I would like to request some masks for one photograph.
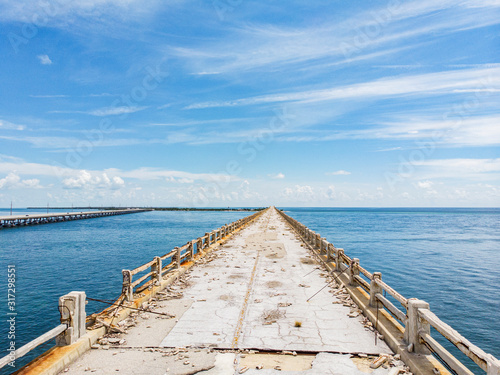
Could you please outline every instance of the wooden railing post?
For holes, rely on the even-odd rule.
[[[379,292],[381,294],[383,293],[383,289],[377,282],[377,280],[381,280],[382,276],[380,272],[374,272],[373,275],[372,279],[370,283],[370,299],[369,304],[371,307],[375,307],[378,308],[378,301],[376,296]]]
[[[344,249],[340,248],[337,249],[336,260],[336,271],[341,272],[342,272],[341,264],[343,263],[343,259]]]
[[[430,324],[419,317],[418,310],[421,309],[429,309],[429,305],[427,302],[414,298],[408,299],[407,312],[407,320],[405,326],[404,338],[408,346],[408,351],[420,354],[428,354],[429,351],[424,344],[420,343],[420,333],[426,333],[430,335]]]
[[[122,270],[123,281],[122,286],[122,293],[125,297],[126,302],[127,301],[133,301],[133,288],[131,284],[132,284],[132,275],[130,270]]]
[[[157,282],[156,283],[160,284],[162,277],[161,273],[162,269],[162,261],[160,257],[156,256],[155,258],[154,256],[155,263],[151,265],[151,270],[152,274],[151,279],[153,283]]]
[[[353,286],[357,285],[357,282],[354,276],[359,275],[359,270],[357,266],[359,265],[359,260],[358,258],[354,258],[351,260],[350,269],[350,273],[349,271],[350,279],[350,285],[354,285]]]
[[[316,246],[319,250],[321,255],[321,238],[320,234],[316,234],[315,237],[315,248]]]
[[[204,249],[210,246],[210,233],[208,232],[205,233],[206,238],[205,241],[205,245],[203,247]]]
[[[85,292],[72,292],[59,298],[59,308],[61,316],[61,324],[66,324],[68,328],[62,333],[56,337],[56,346],[65,346],[70,345],[77,341],[82,336],[86,334],[86,319],[85,304],[86,296]]]

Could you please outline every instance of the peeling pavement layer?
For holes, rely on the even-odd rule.
[[[282,372],[293,374],[389,374],[389,368],[370,369],[369,365],[378,355],[392,352],[382,340],[375,340],[375,332],[364,324],[363,316],[358,316],[355,308],[333,294],[337,290],[334,285],[324,288],[331,277],[316,261],[311,253],[275,210],[271,208],[250,225],[238,232],[201,259],[176,282],[143,307],[152,311],[170,314],[175,318],[138,312],[119,324],[125,333],[108,335],[67,369],[65,373],[74,374],[105,373],[148,374],[271,374]],[[395,365],[403,367],[403,362],[395,361]]]

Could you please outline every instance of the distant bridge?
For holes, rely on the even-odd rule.
[[[94,218],[127,214],[136,213],[147,211],[151,209],[124,209],[122,210],[89,211],[86,212],[62,213],[63,212],[47,214],[22,215],[8,216],[0,216],[0,229],[8,228],[44,224],[68,221]]]

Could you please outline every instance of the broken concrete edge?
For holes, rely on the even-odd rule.
[[[409,352],[403,338],[405,328],[388,312],[384,309],[380,308],[377,316],[377,309],[369,305],[369,295],[359,286],[350,286],[349,275],[336,271],[336,266],[333,261],[329,262],[326,261],[327,256],[319,253],[317,249],[310,245],[289,222],[285,220],[287,224],[310,250],[325,268],[341,282],[342,286],[346,289],[354,303],[361,309],[365,317],[369,319],[378,332],[384,336],[384,340],[394,353],[400,355],[403,362],[409,367],[413,374],[418,375],[434,374],[437,369],[439,375],[452,375],[436,358],[429,354],[427,355],[413,353]]]
[[[103,326],[94,330],[87,330],[87,333],[79,339],[73,345],[58,347],[53,347],[16,371],[12,375],[57,375],[73,362],[86,352],[91,349],[92,345],[96,343],[99,338],[106,334],[106,327]],[[135,299],[132,303],[127,303],[127,305],[122,305],[123,310],[119,312],[112,318],[107,317],[101,320],[109,324],[113,321],[117,323],[127,318],[133,310],[128,307],[138,308],[168,286],[172,284],[189,269],[195,265],[197,260],[201,259],[223,244],[230,238],[246,227],[261,216],[268,209],[265,209],[249,221],[226,236],[195,255],[194,261],[186,262],[181,265],[181,268],[176,270],[158,285],[153,285],[151,289],[144,291],[145,295]],[[103,310],[99,315],[104,315],[117,306],[112,306]],[[119,305],[121,296],[115,301],[115,305]]]

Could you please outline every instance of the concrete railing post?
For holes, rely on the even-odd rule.
[[[329,243],[327,247],[327,257],[326,261],[327,263],[331,262],[332,258],[332,253],[334,253],[334,248],[333,244]]]
[[[176,256],[175,254],[176,260],[175,258],[176,264],[176,268],[179,269],[181,265],[181,249],[179,247],[175,247],[174,249],[176,252]]]
[[[133,299],[133,288],[131,284],[132,284],[132,274],[130,270],[122,270],[122,275],[123,279],[122,286],[122,293],[125,297],[126,302],[127,301],[132,301]]]
[[[320,234],[316,234],[315,237],[315,247],[317,247],[320,251],[321,254],[321,238]]]
[[[420,333],[425,333],[430,334],[430,324],[419,317],[418,310],[421,309],[429,309],[429,305],[427,302],[414,298],[409,298],[407,305],[407,318],[405,327],[404,338],[408,346],[408,351],[420,354],[428,354],[429,351],[425,345],[420,343]]]
[[[196,241],[197,240],[193,240],[191,241],[190,241],[188,249],[189,254],[189,258],[188,258],[190,261],[194,259],[194,249]]]
[[[383,292],[383,288],[375,281],[383,279],[382,278],[382,276],[380,272],[374,272],[373,275],[372,279],[370,283],[370,299],[369,303],[371,307],[375,307],[378,308],[378,301],[376,296],[378,293],[382,294]]]
[[[359,263],[359,259],[358,258],[354,258],[351,260],[350,269],[350,273],[349,271],[350,279],[350,285],[354,285],[353,286],[357,285],[357,282],[355,278],[356,275],[359,275],[359,271],[358,267]]]
[[[162,277],[161,273],[162,269],[162,261],[160,257],[156,256],[157,257],[154,257],[155,264],[154,262],[151,266],[151,270],[152,274],[151,278],[154,284],[155,283],[160,284]]]
[[[338,247],[336,257],[335,263],[336,261],[336,271],[340,272],[342,271],[341,264],[343,263],[343,259],[344,249]]]
[[[495,360],[487,363],[487,375],[500,375],[500,360]]]
[[[65,331],[56,337],[56,346],[66,346],[74,343],[86,333],[86,314],[85,310],[86,296],[85,292],[75,292],[75,291],[59,298],[59,308],[61,316],[61,324],[65,324],[69,327]]]
[[[205,234],[206,238],[205,240],[205,244],[203,248],[205,249],[206,248],[210,245],[210,233],[206,232]]]

